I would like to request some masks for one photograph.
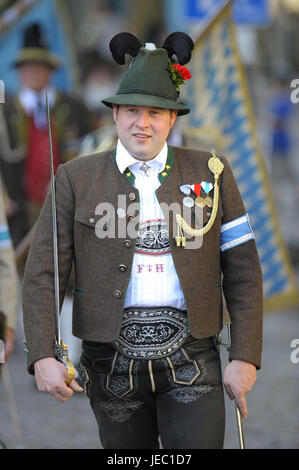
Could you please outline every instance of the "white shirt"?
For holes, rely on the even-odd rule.
[[[26,113],[30,116],[34,116],[35,123],[38,128],[42,128],[47,126],[46,98],[46,91],[48,95],[49,106],[51,109],[54,105],[56,100],[56,92],[53,87],[49,87],[45,89],[40,92],[37,92],[29,88],[24,87],[19,94],[19,98],[20,102]]]
[[[131,275],[123,307],[156,307],[167,306],[179,309],[186,310],[186,305],[178,276],[175,269],[169,245],[169,236],[165,218],[155,193],[156,189],[161,185],[158,175],[164,168],[167,160],[168,148],[166,143],[159,154],[152,160],[145,162],[150,167],[144,171],[142,167],[144,162],[137,159],[130,155],[123,145],[118,141],[116,156],[116,162],[121,173],[127,168],[134,174],[135,178],[134,186],[139,190],[140,208],[139,236],[136,242],[136,249],[134,254]]]

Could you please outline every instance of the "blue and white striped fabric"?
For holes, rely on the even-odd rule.
[[[5,247],[11,246],[12,243],[9,231],[7,224],[1,224],[0,227],[0,249],[7,248]]]
[[[222,225],[220,233],[221,240],[221,244],[220,249],[223,252],[248,241],[248,240],[255,239],[254,233],[251,227],[248,214],[246,214],[238,218]]]

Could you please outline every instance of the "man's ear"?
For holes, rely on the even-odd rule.
[[[170,127],[172,128],[176,121],[177,116],[178,114],[178,110],[170,110]]]
[[[115,104],[111,105],[113,106],[113,117],[115,123],[117,119],[119,106],[118,106]]]

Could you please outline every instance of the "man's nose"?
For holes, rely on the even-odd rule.
[[[149,127],[150,123],[150,117],[148,113],[146,112],[140,112],[138,115],[136,124],[141,128],[145,128]]]

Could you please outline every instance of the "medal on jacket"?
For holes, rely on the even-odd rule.
[[[207,205],[212,208],[212,212],[210,218],[208,222],[203,228],[199,229],[192,228],[183,218],[180,214],[176,214],[176,219],[178,231],[177,232],[177,236],[175,237],[176,243],[178,247],[182,245],[184,248],[186,245],[186,238],[184,234],[186,234],[192,237],[199,237],[205,235],[212,227],[216,218],[217,213],[218,209],[219,197],[219,190],[218,181],[220,176],[223,172],[224,166],[220,159],[216,155],[215,150],[212,150],[212,156],[208,162],[208,167],[214,175],[214,195],[213,199],[208,195],[208,201],[198,195],[194,203],[200,205]],[[212,187],[204,185],[207,190],[211,191]]]
[[[184,206],[189,208],[193,207],[195,203],[193,199],[190,197],[185,197],[182,202],[183,202],[183,204]]]
[[[60,327],[60,306],[59,283],[58,241],[57,228],[56,198],[55,191],[54,167],[53,158],[52,143],[51,130],[50,113],[47,92],[46,94],[46,102],[48,126],[51,173],[51,187],[52,209],[52,221],[53,243],[54,280],[54,300],[55,322],[55,333],[56,337],[54,350],[54,354],[58,360],[64,364],[67,370],[68,375],[65,382],[68,386],[76,376],[76,371],[72,363],[68,357],[68,348],[66,344],[64,344],[61,338]]]
[[[201,188],[201,184],[199,183],[195,183],[197,184],[189,184],[183,185],[179,187],[180,191],[187,196],[191,194],[191,190],[192,191],[196,194],[197,198],[200,194]]]
[[[197,197],[199,197],[201,189],[201,184],[199,183],[195,184],[190,185],[191,190],[195,193]]]
[[[184,195],[189,196],[191,192],[190,185],[183,185],[179,187],[180,190]]]
[[[202,197],[198,196],[195,200],[195,203],[198,207],[203,208],[206,206],[206,199]]]
[[[205,206],[212,208],[213,204],[213,200],[209,195],[210,192],[213,188],[213,184],[208,182],[203,182],[205,181],[201,182],[201,186],[204,191],[206,194],[207,195],[204,200],[205,200]]]

